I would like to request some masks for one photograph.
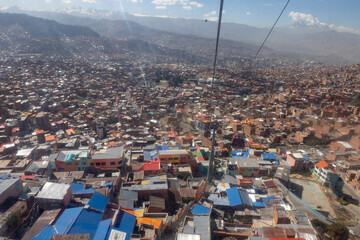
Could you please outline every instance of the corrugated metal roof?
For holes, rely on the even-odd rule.
[[[239,190],[235,187],[231,188],[226,190],[230,204],[231,207],[237,206],[243,204],[241,197],[239,193]]]
[[[239,192],[241,199],[243,203],[243,204],[251,206],[251,202],[247,191],[243,190],[239,190]]]
[[[88,204],[90,207],[98,210],[101,212],[103,212],[109,200],[109,198],[108,198],[103,195],[99,193],[95,192],[91,198]]]
[[[58,233],[55,230],[54,226],[45,226],[44,228],[39,231],[40,232],[31,239],[36,240],[47,240],[51,239],[52,236]]]
[[[59,235],[60,234],[67,234],[70,230],[73,225],[82,211],[83,209],[83,207],[79,207],[75,208],[69,208],[64,211],[54,225]]]
[[[22,239],[23,240],[28,240],[32,239],[35,235],[39,233],[41,229],[42,229],[55,219],[61,210],[62,209],[57,209],[53,210],[50,210],[44,211],[31,228],[26,233]]]
[[[210,213],[210,211],[211,209],[207,207],[197,204],[195,204],[195,205],[191,211],[194,215],[209,215]]]
[[[176,238],[176,240],[201,240],[201,235],[197,234],[185,233],[177,233]]]
[[[87,233],[90,234],[90,238],[93,239],[95,235],[98,226],[101,220],[103,214],[100,212],[96,212],[91,210],[85,209],[83,209],[83,210],[79,216],[69,232],[67,233],[72,234],[83,234]]]
[[[36,198],[50,199],[54,199],[61,200],[63,199],[67,192],[70,187],[70,185],[61,184],[57,183],[50,182],[46,182],[41,191],[37,194]]]
[[[94,237],[93,240],[105,240],[107,235],[108,230],[112,219],[110,218],[111,219],[104,220],[100,222],[97,229]]]
[[[119,215],[120,222],[118,227],[110,227],[110,229],[114,229],[123,232],[127,233],[126,234],[125,240],[129,240],[131,235],[133,232],[135,226],[136,220],[136,216],[133,215],[123,211],[121,211],[120,210]]]
[[[214,205],[223,206],[230,206],[230,203],[228,197],[220,197],[216,194],[209,194],[211,195],[207,198],[212,201],[213,201]]]
[[[194,220],[195,232],[196,234],[200,234],[202,240],[210,240],[211,233],[210,232],[210,216],[208,215],[196,215],[198,216],[194,216]]]

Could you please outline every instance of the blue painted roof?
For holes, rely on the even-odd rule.
[[[150,151],[144,151],[144,160],[151,160],[157,157],[154,156],[157,156],[157,150],[152,150]]]
[[[103,195],[99,193],[95,192],[92,197],[88,203],[91,209],[92,208],[99,210],[102,212],[103,212],[109,200],[109,198],[108,198]]]
[[[73,192],[74,195],[85,194],[89,194],[94,193],[96,189],[85,189],[75,192]]]
[[[276,198],[274,196],[270,196],[268,197],[262,198],[263,201],[265,205],[269,205],[268,204],[267,200],[274,199]]]
[[[310,160],[310,157],[306,156],[308,155],[303,155],[303,158],[306,160]]]
[[[96,212],[92,210],[88,209],[84,209],[79,216],[75,223],[72,227],[68,234],[90,234],[90,239],[93,239],[95,235],[97,229],[102,217],[103,213],[101,212]]]
[[[104,186],[113,186],[113,182],[112,181],[108,181],[110,182],[104,183]]]
[[[162,150],[170,150],[168,145],[164,145]]]
[[[58,232],[58,234],[67,234],[70,230],[73,225],[81,213],[83,209],[83,207],[79,207],[75,208],[67,208],[61,215],[54,225]]]
[[[264,153],[261,155],[263,160],[276,160],[277,158],[276,154],[272,153]]]
[[[85,185],[80,183],[70,183],[70,188],[71,186],[72,193],[75,193],[79,191],[83,190]]]
[[[237,188],[235,187],[227,189],[226,190],[230,204],[231,207],[237,206],[243,204],[241,197]]]
[[[210,212],[210,208],[197,204],[195,204],[195,205],[191,211],[194,215],[206,214],[207,216]]]
[[[108,230],[107,238],[109,237],[111,230],[112,229],[127,233],[126,234],[126,236],[125,240],[129,240],[131,235],[133,232],[136,222],[136,216],[135,216],[123,211],[121,211],[120,210],[119,215],[120,222],[118,227],[110,227],[109,232]]]
[[[156,150],[162,150],[162,146],[156,146]]]
[[[52,236],[57,234],[53,226],[50,226],[48,225],[46,226],[40,230],[38,234],[37,234],[31,239],[34,240],[47,240],[51,239]]]
[[[261,202],[251,202],[252,206],[257,207],[264,207],[264,204]]]
[[[149,151],[144,151],[144,160],[151,160],[151,152]]]
[[[111,219],[104,220],[99,223],[101,224],[99,224],[93,240],[105,240],[112,219],[110,218]]]
[[[235,158],[237,157],[238,158],[248,157],[249,155],[249,151],[243,151],[236,150],[232,151],[232,157]]]

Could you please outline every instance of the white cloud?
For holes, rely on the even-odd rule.
[[[165,6],[182,5],[183,5],[183,8],[187,10],[191,10],[193,6],[194,7],[200,8],[204,6],[204,4],[199,3],[195,1],[183,0],[154,0],[151,2],[155,5]]]
[[[203,15],[204,17],[208,17],[214,15],[216,15],[216,11],[214,11],[216,10],[212,11]]]
[[[96,3],[96,0],[82,0],[83,2],[92,3]]]
[[[45,0],[45,3],[51,3],[53,1],[51,0]]]
[[[290,12],[289,15],[295,22],[299,22],[308,25],[315,25],[319,23],[321,22],[316,18],[314,18],[311,14],[307,14],[298,12]]]
[[[165,15],[156,15],[140,14],[135,14],[137,13],[133,14],[133,16],[140,17],[151,17],[166,18],[171,18],[176,19],[177,17]]]
[[[246,12],[247,17],[248,16],[251,15],[251,12],[247,11],[249,12]]]
[[[131,2],[136,3],[143,2],[143,0],[131,0]]]
[[[165,6],[157,6],[154,8],[159,9],[163,10],[168,8]]]
[[[71,2],[71,0],[62,0],[62,3],[66,4],[70,4]]]
[[[204,6],[205,5],[197,2],[192,1],[188,3],[190,4],[189,5],[200,8]]]
[[[360,34],[360,30],[355,29],[343,26],[337,26],[333,24],[328,24],[320,21],[318,18],[314,17],[310,14],[303,13],[297,12],[290,12],[289,15],[292,19],[293,21],[297,22],[310,26],[316,26],[323,27],[340,32],[347,32],[351,33]]]
[[[205,20],[212,21],[218,21],[218,17],[210,17]]]

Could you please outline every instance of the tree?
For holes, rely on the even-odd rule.
[[[321,236],[322,235],[326,232],[327,232],[328,228],[328,225],[325,223],[317,219],[312,219],[311,222],[313,226],[318,232]]]
[[[337,240],[348,239],[349,234],[349,230],[345,225],[338,223],[332,223],[328,228],[328,233],[332,240]]]
[[[7,217],[6,221],[6,225],[8,229],[12,231],[16,229],[20,226],[22,221],[21,220],[21,219],[18,214],[12,213]]]

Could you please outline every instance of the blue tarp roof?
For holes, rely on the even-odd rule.
[[[276,154],[272,153],[265,153],[261,154],[261,155],[264,161],[265,160],[276,160],[277,158]]]
[[[52,236],[57,234],[53,226],[50,226],[48,225],[46,226],[39,231],[39,233],[35,235],[32,239],[33,240],[47,240],[51,239]]]
[[[76,208],[68,208],[64,211],[56,222],[55,225],[56,230],[57,228],[58,234],[67,234],[81,213],[83,209],[83,207],[78,207]]]
[[[252,206],[257,207],[265,207],[263,203],[261,202],[251,202]]]
[[[105,239],[107,235],[108,230],[112,219],[110,218],[111,219],[104,220],[99,223],[101,224],[99,224],[93,240],[105,240]]]
[[[243,204],[241,197],[237,188],[235,187],[227,189],[226,190],[230,204],[231,207],[237,206]]]
[[[263,201],[265,205],[269,205],[268,204],[267,200],[274,199],[276,198],[274,196],[270,196],[268,197],[262,198]]]
[[[110,199],[106,197],[99,193],[95,192],[92,197],[88,203],[91,209],[92,208],[99,210],[102,212],[103,212],[109,200]]]
[[[72,227],[68,234],[86,234],[86,233],[90,234],[90,239],[93,239],[95,235],[97,229],[102,217],[103,213],[101,212],[96,212],[92,210],[86,209],[84,209],[79,216],[75,223]]]
[[[118,227],[110,227],[109,232],[108,230],[107,238],[108,238],[112,229],[127,233],[126,234],[126,236],[125,240],[129,240],[131,235],[133,232],[136,222],[136,216],[135,216],[123,211],[121,211],[120,210],[119,215],[120,222]]]
[[[210,212],[210,208],[197,204],[195,204],[195,205],[191,211],[194,215],[199,215],[204,214],[208,215]]]

